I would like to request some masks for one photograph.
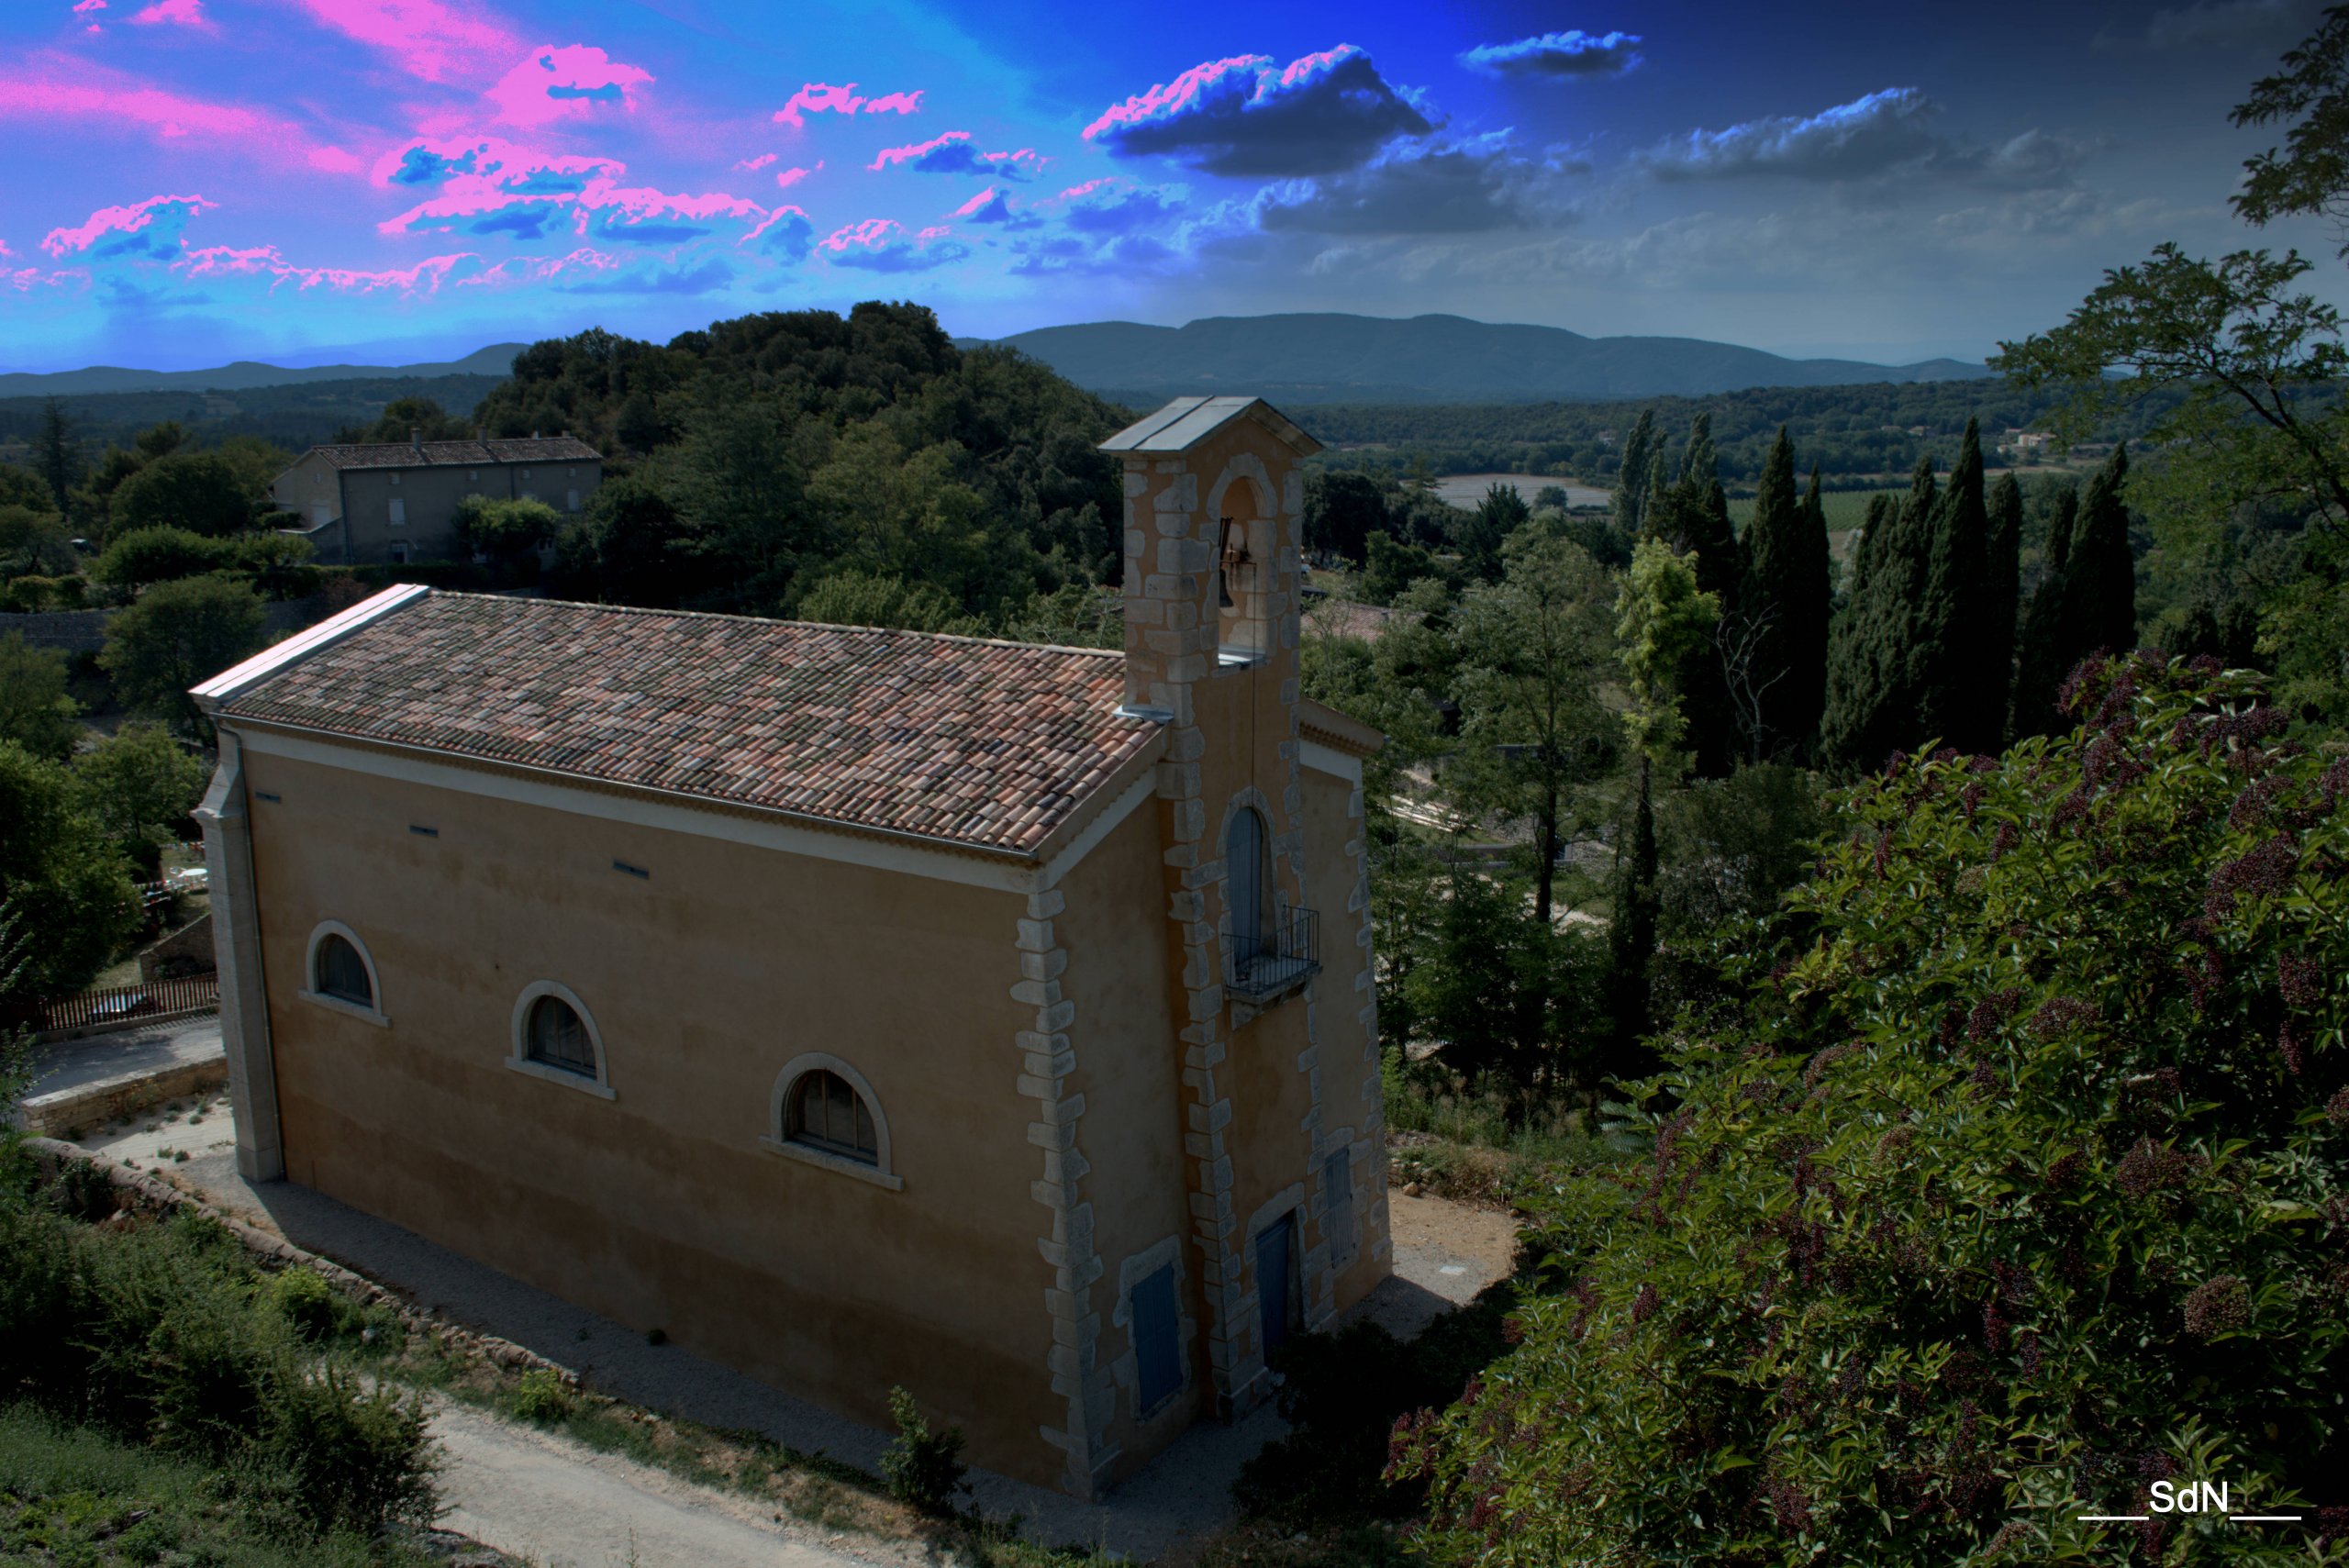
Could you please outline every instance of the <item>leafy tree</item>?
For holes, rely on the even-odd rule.
[[[1619,735],[1618,721],[1600,700],[1598,686],[1614,662],[1608,620],[1613,592],[1606,573],[1580,548],[1528,527],[1509,539],[1502,581],[1473,587],[1462,598],[1454,625],[1460,654],[1454,686],[1462,706],[1461,747],[1448,773],[1462,805],[1531,828],[1535,919],[1545,930],[1551,924],[1556,864],[1565,844],[1562,833],[1591,784],[1611,768]]]
[[[718,580],[735,583],[735,603],[749,604],[781,595],[802,560],[819,547],[818,535],[805,502],[806,467],[791,448],[776,411],[753,400],[746,399],[695,413],[681,444],[665,454],[671,462],[647,470],[686,527],[691,550],[707,559]]]
[[[553,539],[563,517],[546,503],[528,498],[495,498],[475,495],[462,498],[451,518],[459,539],[469,551],[486,557],[495,566],[509,570]]]
[[[234,466],[215,453],[175,451],[153,460],[125,479],[113,494],[108,509],[108,531],[111,536],[147,528],[173,528],[214,539],[242,533],[252,525],[255,503]]]
[[[72,776],[83,810],[127,860],[150,876],[159,865],[161,849],[177,836],[174,829],[200,800],[206,782],[202,763],[189,750],[155,723],[134,721],[72,759]]]
[[[187,693],[191,687],[258,651],[264,618],[262,601],[250,586],[222,576],[189,577],[154,585],[110,622],[99,660],[127,706],[165,720],[180,732],[203,738],[209,727]]]
[[[2294,252],[2277,261],[2265,250],[2235,252],[2215,263],[2188,257],[2174,244],[2164,244],[2144,264],[2113,270],[2061,328],[2001,346],[1988,362],[2022,388],[2052,387],[2065,395],[2053,421],[2058,433],[2073,439],[2121,408],[2159,398],[2166,408],[2146,427],[2143,439],[2165,453],[2163,471],[2139,501],[2159,527],[2196,530],[2247,504],[2286,500],[2331,530],[2349,520],[2349,429],[2336,385],[2349,367],[2338,310],[2290,288],[2312,265]]]
[[[210,538],[177,527],[157,527],[132,530],[116,537],[92,568],[92,575],[101,583],[133,588],[214,572],[229,564],[236,555],[233,541]]]
[[[1392,531],[1384,493],[1377,482],[1364,473],[1316,472],[1308,474],[1304,489],[1301,530],[1306,550],[1357,563],[1364,562],[1370,537]]]
[[[2229,117],[2238,128],[2291,121],[2283,150],[2272,148],[2244,161],[2245,177],[2231,201],[2240,217],[2260,226],[2294,215],[2322,216],[2339,226],[2349,222],[2349,7],[2329,7],[2317,31],[2282,58],[2285,70],[2260,79]],[[2349,258],[2349,241],[2342,251]]]
[[[0,462],[0,507],[20,507],[37,514],[55,514],[58,510],[55,498],[46,481],[33,470],[16,463]]]
[[[41,509],[0,500],[0,579],[47,572],[71,572],[75,561],[62,516],[46,509],[47,496],[43,494]]]
[[[79,795],[65,767],[28,752],[12,740],[0,739],[0,909],[17,913],[27,973],[17,989],[35,997],[67,994],[88,983],[136,926],[139,907],[124,862],[98,825],[81,809]]]
[[[1642,1089],[1650,1150],[1634,1170],[1555,1183],[1530,1238],[1544,1263],[1515,1316],[1516,1348],[1471,1383],[1458,1405],[1397,1428],[1395,1473],[1431,1481],[1430,1517],[1416,1544],[1431,1560],[1513,1565],[1630,1562],[1887,1564],[2316,1561],[2314,1541],[2205,1532],[2144,1506],[2154,1479],[2222,1477],[2255,1510],[2299,1513],[2336,1496],[2349,1431],[2339,1399],[2349,1333],[2338,1299],[2349,1155],[2349,883],[2334,873],[2349,825],[2349,783],[2337,761],[2277,740],[2287,719],[2240,679],[2129,657],[2094,669],[2077,689],[2077,733],[1974,762],[1914,761],[1853,793],[1820,870],[1796,896],[1805,937],[1734,955],[1740,995],[1675,1027],[1668,1073]],[[2152,1514],[2125,1530],[2081,1515]]]
[[[1873,509],[1847,610],[1833,630],[1831,649],[1828,705],[1821,740],[1827,754],[1841,769],[1854,772],[1879,767],[1889,754],[1932,738],[1918,728],[1923,703],[1923,615],[1939,495],[1931,458],[1918,462],[1909,496],[1896,508]]]
[[[1365,568],[1360,582],[1360,590],[1366,601],[1375,605],[1391,605],[1415,583],[1431,579],[1443,581],[1448,573],[1425,548],[1413,541],[1375,533],[1368,538]]]
[[[142,459],[150,462],[181,450],[187,443],[187,430],[177,420],[164,420],[139,433],[134,441],[135,448]]]
[[[795,607],[796,618],[826,624],[888,628],[918,631],[982,635],[988,629],[983,622],[963,614],[957,600],[933,583],[915,583],[850,569],[831,572],[810,586]]]
[[[31,647],[21,631],[0,632],[0,741],[13,742],[36,758],[55,762],[68,756],[79,738],[78,706],[68,694],[68,662],[62,651]]]
[[[1609,1067],[1619,1077],[1641,1067],[1644,1052],[1638,1042],[1648,1031],[1653,964],[1660,908],[1659,866],[1653,803],[1656,772],[1664,771],[1667,784],[1678,775],[1683,759],[1678,746],[1684,730],[1679,684],[1694,652],[1707,648],[1721,617],[1717,599],[1698,590],[1695,567],[1653,536],[1641,539],[1617,600],[1616,644],[1631,696],[1623,716],[1635,760],[1631,812],[1617,867],[1609,972],[1615,1048]]]
[[[474,433],[474,426],[467,419],[449,413],[435,398],[420,395],[410,395],[391,400],[373,425],[350,428],[339,434],[338,439],[348,444],[407,442],[420,434],[420,439],[431,441],[469,439]]]
[[[1525,886],[1514,878],[1491,879],[1466,864],[1454,864],[1431,915],[1428,940],[1402,983],[1408,1015],[1419,1038],[1440,1042],[1442,1062],[1472,1084],[1491,1076],[1521,1093],[1560,1087],[1597,1045],[1590,1001],[1602,988],[1603,948],[1576,930],[1560,934],[1546,923],[1524,918]]]
[[[1807,753],[1816,735],[1825,698],[1827,638],[1831,605],[1831,562],[1816,469],[1808,498],[1797,499],[1792,444],[1783,425],[1765,460],[1753,516],[1746,533],[1747,573],[1734,617],[1724,617],[1723,628],[1735,628],[1728,645],[1747,642],[1742,678],[1731,678],[1731,690],[1748,741],[1748,760]]]
[[[1498,581],[1504,571],[1503,546],[1531,519],[1531,510],[1513,486],[1497,484],[1489,484],[1486,494],[1459,532],[1464,571],[1474,579],[1486,582]]]
[[[582,516],[566,523],[557,538],[558,565],[566,594],[601,601],[652,606],[674,606],[680,601],[692,565],[686,535],[677,513],[660,487],[632,473],[605,481],[591,496]]]

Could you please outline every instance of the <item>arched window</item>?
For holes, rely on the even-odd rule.
[[[596,1076],[596,1053],[580,1013],[561,996],[546,994],[531,1003],[528,1026],[528,1055],[530,1060],[591,1078]]]
[[[540,981],[525,988],[515,1007],[509,1068],[609,1099],[616,1097],[609,1083],[608,1062],[598,1029],[584,1001],[569,988],[552,981]]]
[[[845,1077],[829,1070],[819,1069],[803,1074],[791,1092],[786,1135],[790,1140],[868,1164],[878,1163],[878,1138],[870,1107]]]
[[[313,990],[328,996],[371,1008],[374,1006],[373,984],[366,965],[355,946],[347,939],[337,933],[328,933],[319,944],[314,959]]]
[[[871,1084],[850,1063],[823,1052],[809,1052],[789,1062],[776,1078],[767,1133],[759,1141],[772,1151],[896,1191],[905,1184],[893,1168],[889,1124]]]
[[[1262,815],[1252,807],[1243,807],[1232,816],[1226,842],[1226,899],[1233,960],[1243,966],[1271,953],[1273,928],[1272,883],[1266,828]]]
[[[340,921],[321,921],[310,935],[302,999],[320,1006],[384,1028],[390,1023],[382,1011],[383,995],[376,968],[366,947],[354,929]]]

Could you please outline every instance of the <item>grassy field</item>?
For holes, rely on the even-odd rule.
[[[1907,486],[1880,491],[1854,490],[1823,492],[1821,499],[1827,526],[1831,534],[1855,529],[1863,523],[1870,498],[1877,493],[1904,497]],[[1755,505],[1754,496],[1731,496],[1729,500],[1729,509],[1732,523],[1742,529],[1752,518]]]

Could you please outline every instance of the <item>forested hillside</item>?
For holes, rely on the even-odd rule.
[[[457,417],[468,417],[484,395],[505,378],[491,373],[438,376],[406,375],[289,384],[226,391],[167,388],[57,396],[54,401],[83,443],[130,447],[139,432],[169,421],[209,444],[242,436],[269,441],[292,452],[336,439],[342,431],[373,425],[388,406],[406,400],[424,398]],[[51,399],[44,395],[0,398],[0,453],[37,443]]]
[[[743,317],[656,346],[596,330],[530,346],[476,412],[495,435],[566,429],[614,455],[614,467],[586,518],[560,535],[557,590],[578,597],[842,619],[885,618],[930,629],[1013,628],[1058,594],[1073,617],[1085,615],[1084,589],[1110,580],[1118,566],[1119,469],[1096,448],[1127,416],[1008,350],[957,350],[925,307],[875,302],[858,306],[845,317],[816,311]]]

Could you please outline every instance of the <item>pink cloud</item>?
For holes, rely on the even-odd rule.
[[[856,95],[856,83],[834,84],[813,83],[804,84],[773,117],[774,122],[804,128],[806,114],[834,113],[842,115],[895,113],[903,116],[918,112],[923,91],[901,92],[869,99]]]
[[[820,160],[813,168],[795,167],[780,171],[774,176],[778,188],[787,189],[806,179],[825,166]]]
[[[452,5],[441,0],[295,0],[316,22],[390,55],[410,73],[429,81],[443,83],[479,78],[499,61],[512,59],[526,47],[521,39],[478,15],[478,7]]]
[[[964,218],[980,210],[997,198],[998,191],[991,185],[947,215],[952,218]]]
[[[70,253],[161,259],[176,255],[184,250],[179,232],[190,217],[218,205],[199,195],[162,195],[132,204],[99,208],[79,228],[52,229],[42,241],[42,249],[60,260]]]
[[[345,293],[370,294],[384,291],[435,293],[459,264],[480,258],[469,252],[432,257],[406,268],[373,270],[298,266],[286,261],[274,245],[250,249],[220,247],[190,250],[173,268],[186,277],[268,276],[272,290],[289,283],[303,292],[320,287]]]
[[[909,272],[925,271],[968,257],[969,247],[949,238],[949,231],[941,227],[932,228],[908,238],[903,226],[889,218],[872,218],[841,228],[818,243],[830,265],[883,272]]]
[[[542,46],[508,72],[486,95],[498,106],[498,119],[533,127],[591,114],[598,104],[634,109],[638,89],[654,80],[649,72],[610,60],[602,49],[584,45],[561,47]]]
[[[133,25],[147,26],[167,24],[210,29],[212,25],[202,12],[202,0],[157,0],[126,19]]]
[[[1046,161],[1030,148],[1014,151],[979,152],[968,131],[949,130],[926,142],[882,150],[868,169],[877,172],[900,165],[918,172],[993,176],[1021,181],[1034,176]]]
[[[83,15],[107,8],[108,0],[78,0],[72,7],[74,15]]]
[[[457,280],[456,287],[491,287],[519,284],[547,282],[569,273],[596,274],[619,270],[624,266],[624,258],[583,246],[561,256],[514,257]]]
[[[781,252],[795,261],[803,260],[815,242],[812,224],[803,209],[796,206],[786,205],[777,207],[738,242],[738,248],[756,246],[766,250]]]
[[[183,139],[217,142],[256,158],[340,172],[356,172],[359,161],[340,149],[319,144],[306,129],[264,112],[234,104],[207,101],[158,87],[139,78],[58,54],[40,56],[34,70],[18,75],[0,67],[0,119],[52,122],[68,119],[94,121],[101,129],[138,129],[170,142]]]
[[[1098,191],[1114,186],[1121,183],[1116,176],[1108,176],[1087,181],[1062,191],[1052,200],[1063,202],[1078,199]]]
[[[766,153],[738,161],[733,167],[737,172],[754,172],[778,161],[777,154]]]

